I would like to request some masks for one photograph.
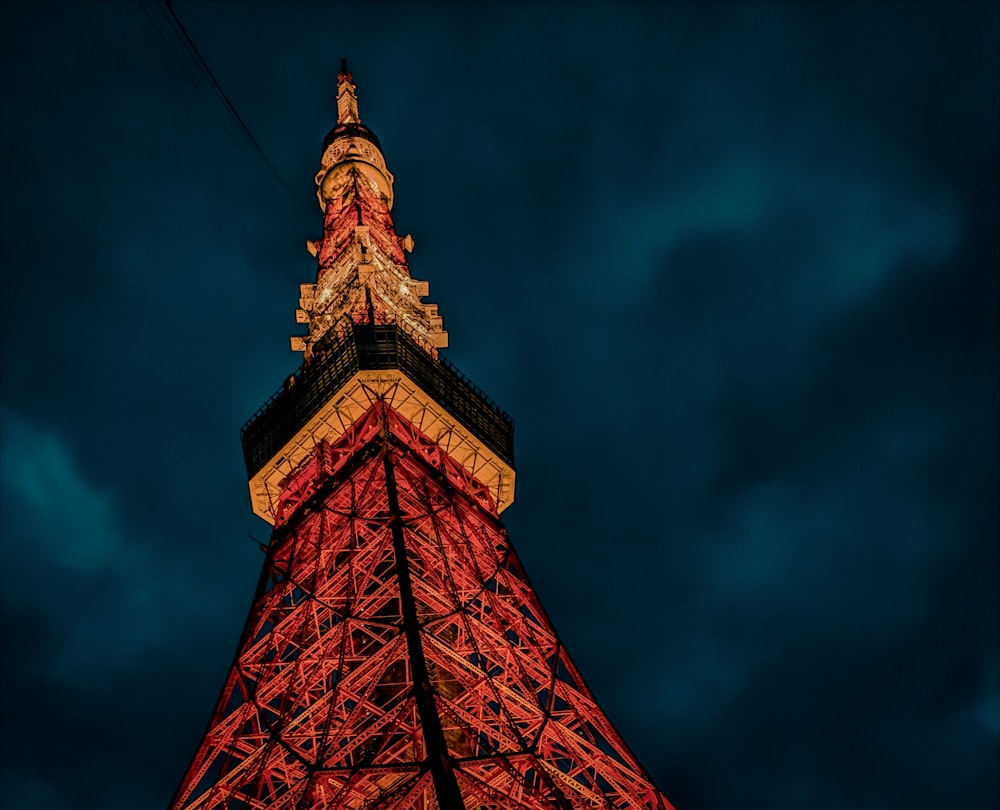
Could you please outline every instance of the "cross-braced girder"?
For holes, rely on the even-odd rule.
[[[207,733],[173,801],[171,808],[415,808],[670,808],[597,705],[563,647],[525,575],[488,492],[436,444],[384,403],[377,403],[333,445],[324,443],[285,483],[273,535],[248,621]]]

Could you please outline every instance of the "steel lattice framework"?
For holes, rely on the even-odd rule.
[[[324,169],[317,178],[327,216],[323,241],[313,245],[319,264],[317,285],[311,287],[306,364],[244,429],[244,446],[258,512],[275,524],[260,579],[231,670],[201,743],[171,803],[171,810],[221,808],[442,808],[638,808],[672,810],[598,706],[556,634],[515,555],[498,513],[512,498],[512,423],[436,355],[444,342],[435,308],[418,303],[427,286],[411,280],[388,213],[392,186],[377,141],[359,122],[351,75],[343,69],[339,81],[339,123],[324,145]],[[359,158],[358,139],[377,149]],[[396,314],[396,325],[379,327]],[[325,179],[339,170],[336,184]]]

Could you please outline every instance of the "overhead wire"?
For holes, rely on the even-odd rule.
[[[198,80],[186,64],[182,56],[178,54],[175,46],[163,32],[160,26],[150,14],[146,7],[146,3],[140,0],[138,6],[158,37],[188,80],[193,88],[200,93],[210,92]],[[221,114],[216,105],[211,103],[210,98],[208,105],[212,113],[223,127],[227,128],[225,119],[221,117]],[[156,5],[165,18],[167,13],[161,4]]]
[[[199,93],[208,93],[206,103],[223,130],[239,145],[242,138],[233,132],[232,127],[213,98],[213,89],[206,87],[204,80],[199,80],[198,72],[191,68],[192,47],[197,50],[190,37],[180,38],[165,4],[161,2],[154,3],[164,19],[159,20],[146,3],[141,0],[137,4],[148,23],[194,89]],[[279,174],[250,132],[244,120],[236,113],[240,130],[249,140],[266,165],[285,190],[298,204],[301,200]],[[174,466],[181,462],[192,447],[196,439],[190,435],[186,440],[176,444],[168,454],[174,458]],[[151,511],[159,506],[163,498],[163,492],[158,490],[151,493],[144,503],[144,511]],[[236,109],[226,98],[227,105],[232,113]],[[169,27],[173,37],[163,29],[164,23]],[[216,92],[221,91],[221,86],[216,86]]]
[[[209,83],[252,148],[269,172],[295,202],[300,202],[300,198],[280,173],[261,146],[229,97],[198,47],[193,38],[178,16],[170,0],[166,0],[159,5],[173,29],[179,36],[204,77],[208,79]],[[144,12],[159,36],[166,41],[158,28],[143,7]],[[171,48],[175,57],[190,80],[194,82],[193,78]]]

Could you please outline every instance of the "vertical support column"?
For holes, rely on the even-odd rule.
[[[381,417],[382,454],[390,515],[389,522],[392,535],[396,572],[400,593],[402,622],[411,666],[414,694],[427,754],[427,760],[431,773],[440,810],[464,810],[464,805],[454,772],[436,705],[421,641],[419,623],[407,558],[402,518],[392,460],[387,420],[383,410]]]

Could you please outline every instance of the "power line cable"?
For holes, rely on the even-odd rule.
[[[293,200],[299,203],[299,198],[268,157],[253,135],[250,129],[224,90],[195,43],[193,39],[177,15],[170,0],[166,0],[164,6],[175,26],[182,36],[187,46],[196,59],[204,74],[210,81],[216,92],[223,102],[252,147],[274,177],[278,181]]]
[[[145,3],[140,1],[138,5],[148,22],[175,62],[182,71],[194,89],[201,94],[209,93],[208,106],[212,114],[224,129],[229,129],[220,112],[212,101],[212,92],[200,82],[185,63],[184,59],[178,53],[175,46],[163,32],[161,27],[147,10]],[[161,5],[157,4],[157,8],[166,18],[166,12]]]
[[[199,90],[199,85],[194,77],[183,62],[177,55],[174,49],[146,8],[145,3],[140,0],[138,5],[143,14],[161,41],[170,53],[177,64],[194,87]]]
[[[233,130],[215,101],[212,89],[208,87],[203,79],[199,80],[198,71],[193,71],[184,56],[191,54],[190,47],[182,40],[180,44],[180,51],[178,51],[177,33],[172,24],[162,3],[156,3],[157,9],[163,16],[164,20],[158,23],[155,14],[151,14],[145,2],[139,2],[138,6],[160,40],[192,86],[200,94],[207,94],[206,101],[213,115],[239,149],[242,140]],[[195,442],[195,438],[189,436],[184,440],[175,444],[169,454],[173,459],[173,468],[179,465],[187,456]],[[165,496],[161,488],[150,492],[141,502],[145,511],[157,510],[162,504]],[[165,21],[174,36],[165,35],[163,27]],[[282,186],[294,197],[287,185],[283,181]]]
[[[161,25],[150,15],[145,3],[140,0],[138,6],[157,35],[192,86],[201,94],[208,93],[207,104],[212,113],[223,129],[229,132],[230,130],[213,100],[218,94],[197,78],[198,72],[192,73],[184,57],[185,53],[191,59],[198,58],[187,39],[183,38],[170,16],[163,2],[156,3],[156,7],[162,15],[174,37],[169,39],[163,32]],[[285,190],[298,202],[298,198],[280,175],[276,175]],[[239,116],[237,122],[241,130],[246,136],[248,128]],[[259,156],[262,151],[251,135],[250,139]],[[272,174],[276,174],[276,170],[269,160],[263,156]],[[181,53],[178,53],[176,41],[181,43]],[[177,40],[171,43],[171,39]]]

